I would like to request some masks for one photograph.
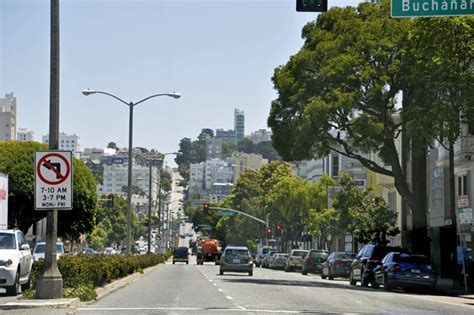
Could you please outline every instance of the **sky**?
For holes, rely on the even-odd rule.
[[[182,94],[182,98],[157,97],[135,106],[134,111],[133,145],[157,150],[163,153],[178,151],[180,139],[186,137],[195,139],[202,128],[233,129],[234,107],[245,111],[245,134],[267,127],[267,120],[272,100],[278,97],[271,80],[275,68],[286,63],[302,46],[301,30],[305,24],[316,19],[317,13],[296,12],[294,0],[63,0],[60,3],[60,132],[79,135],[81,149],[94,147],[103,148],[112,140],[120,147],[128,147],[128,106],[104,95],[83,96],[81,91],[88,88],[112,93],[128,102],[136,102],[153,94],[176,92]],[[34,130],[36,142],[49,132],[50,0],[0,0],[0,98],[13,91],[17,99],[17,127]],[[356,6],[361,0],[330,0],[329,6]],[[167,161],[173,165],[171,155]]]

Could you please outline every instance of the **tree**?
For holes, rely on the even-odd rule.
[[[344,226],[347,231],[353,233],[358,241],[362,243],[373,242],[386,245],[388,242],[388,236],[394,236],[398,234],[399,230],[397,226],[397,213],[389,209],[384,199],[375,195],[369,190],[363,190],[357,187],[355,182],[351,177],[344,173],[342,173],[339,183],[342,188],[338,193],[333,203],[333,207],[339,212],[339,225]]]
[[[256,146],[251,140],[247,138],[244,138],[238,142],[236,150],[239,151],[246,153],[257,153]]]
[[[278,153],[273,146],[271,141],[261,141],[263,142],[259,142],[256,146],[256,152],[262,155],[262,157],[269,160],[270,161],[276,160],[281,161],[282,159],[280,155]]]
[[[0,141],[0,172],[7,174],[9,177],[9,206],[8,223],[9,227],[17,227],[25,233],[31,225],[46,216],[46,211],[34,211],[34,161],[35,151],[40,150],[47,150],[47,146],[36,142],[10,141]],[[74,158],[73,165],[73,209],[68,211],[59,211],[58,235],[73,238],[77,238],[80,233],[85,233],[91,231],[95,223],[94,221],[96,206],[96,184],[92,174],[82,161]]]
[[[119,150],[119,149],[116,143],[114,142],[110,142],[107,144],[107,148],[114,149],[117,151]]]

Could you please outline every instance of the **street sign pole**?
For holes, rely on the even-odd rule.
[[[62,293],[63,281],[57,265],[56,243],[57,241],[57,228],[58,214],[56,209],[48,210],[47,219],[47,232],[46,241],[45,264],[37,279],[36,286],[36,298],[43,299],[47,299],[62,298]],[[51,37],[50,42],[51,46],[50,59],[50,111],[49,134],[49,148],[52,150],[57,150],[59,146],[59,58],[59,0],[51,0]]]

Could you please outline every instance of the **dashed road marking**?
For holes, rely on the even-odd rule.
[[[230,300],[233,300],[233,298],[229,296],[226,295],[225,297]]]

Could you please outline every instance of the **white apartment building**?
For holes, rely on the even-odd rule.
[[[119,163],[117,162],[110,165],[104,163],[103,184],[98,191],[98,195],[109,194],[116,194],[121,195],[126,199],[126,192],[123,188],[128,186],[128,163]],[[147,166],[143,166],[133,165],[132,170],[132,185],[138,187],[142,192],[142,194],[137,194],[136,196],[132,196],[132,204],[139,205],[148,204],[149,184],[150,168]],[[152,197],[152,203],[155,204],[157,199],[159,179],[159,172],[158,167],[152,165],[152,185],[151,189]]]
[[[104,149],[96,148],[85,148],[80,154],[80,159],[83,161],[92,160],[96,160],[100,161],[101,159],[104,155]]]
[[[16,119],[17,105],[16,98],[13,93],[6,93],[5,98],[0,98],[0,140],[16,140]]]
[[[267,141],[271,141],[272,132],[273,131],[264,129],[260,129],[256,131],[251,133],[248,137],[254,144],[257,144],[261,142]]]
[[[75,156],[77,155],[79,150],[80,150],[80,145],[79,136],[75,135],[76,134],[70,135],[68,135],[64,133],[60,133],[59,138],[59,150],[63,150],[72,151],[74,157]],[[49,144],[49,135],[47,135],[42,137],[42,142],[46,144]]]
[[[222,147],[223,139],[215,138],[207,138],[206,141],[206,154],[207,160],[212,159],[218,159],[222,158]]]
[[[17,137],[16,139],[20,141],[34,141],[34,132],[25,128],[18,128],[17,131]]]
[[[204,188],[204,171],[205,165],[202,161],[201,163],[191,163],[190,166],[190,171],[189,190],[190,194],[195,193],[200,193]]]

